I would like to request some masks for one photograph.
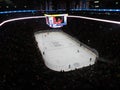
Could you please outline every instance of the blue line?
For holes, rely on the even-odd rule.
[[[60,9],[56,10],[20,10],[8,11],[1,11],[0,14],[5,14],[18,13],[22,13],[31,12],[31,13],[40,11],[45,12],[52,12],[61,11],[65,11],[65,9]]]
[[[14,11],[4,11],[0,12],[0,14],[4,14],[17,13],[21,13],[24,12],[22,13],[27,12],[36,12],[40,10],[16,10]]]
[[[105,12],[120,12],[120,9],[70,9],[70,11],[92,11]]]
[[[70,11],[91,11],[104,12],[120,12],[120,9],[70,9]],[[36,12],[41,10],[16,10],[14,11],[1,11],[0,14],[4,14],[17,13],[21,13],[32,12],[30,13]],[[48,12],[52,12],[61,11],[65,11],[65,9],[60,9],[58,10],[49,10],[45,11],[47,10],[43,10],[41,11]]]

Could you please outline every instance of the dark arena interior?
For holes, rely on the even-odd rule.
[[[116,24],[103,22],[84,19],[72,18],[68,17],[67,25],[61,28],[65,32],[71,35],[92,48],[96,49],[99,53],[99,57],[95,64],[91,66],[86,67],[72,71],[66,72],[56,72],[49,69],[45,66],[43,61],[42,56],[38,48],[37,43],[35,40],[34,33],[41,30],[49,30],[53,29],[46,24],[45,18],[40,19],[36,19],[22,20],[10,22],[0,26],[0,90],[22,90],[26,89],[41,90],[69,90],[67,89],[75,90],[83,88],[88,88],[92,89],[97,88],[104,88],[108,89],[112,88],[115,89],[119,89],[120,81],[120,25]],[[120,21],[120,14],[119,10],[120,6],[120,1],[118,0],[59,0],[61,1],[53,0],[22,0],[24,1],[16,0],[0,0],[0,21],[1,23],[5,20],[22,17],[37,16],[42,16],[46,13],[68,13],[69,15],[84,16],[109,20]],[[34,11],[27,12],[27,10],[33,9],[37,11],[33,12]],[[16,11],[21,9],[21,13]],[[82,4],[86,4],[86,7],[83,5]],[[16,12],[11,12],[15,10]]]

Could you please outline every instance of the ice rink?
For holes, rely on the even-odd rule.
[[[84,44],[78,41],[74,38],[70,36],[62,31],[44,31],[42,32],[37,32],[33,35],[35,35],[35,38],[38,44],[38,46],[40,50],[44,60],[45,65],[49,68],[56,71],[68,71],[73,70],[84,67],[91,65],[93,65],[95,63],[96,59],[98,56],[98,54],[94,52],[93,51],[93,50]]]

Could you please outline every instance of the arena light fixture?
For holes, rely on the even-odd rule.
[[[120,24],[120,22],[118,21],[108,20],[104,19],[94,18],[89,17],[79,16],[70,15],[67,17],[76,18],[85,19],[90,20],[99,21],[109,23],[116,24]]]
[[[25,17],[17,18],[6,20],[1,23],[0,22],[0,26],[1,26],[7,23],[20,20],[33,19],[45,18],[45,16],[32,16],[30,17]]]
[[[115,24],[120,24],[120,22],[118,21],[109,20],[96,18],[89,17],[81,16],[68,15],[67,17],[73,18],[77,18],[90,20],[103,22]],[[32,16],[30,17],[24,17],[11,19],[6,20],[0,23],[0,27],[1,26],[7,23],[15,21],[22,20],[33,19],[46,18],[46,16]]]

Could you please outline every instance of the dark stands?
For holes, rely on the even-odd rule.
[[[63,30],[64,31],[70,34],[78,39],[82,42],[99,51],[100,57],[107,61],[109,61],[113,63],[108,63],[100,61],[96,62],[96,64],[92,66],[84,68],[78,70],[65,73],[63,72],[55,72],[50,70],[45,66],[39,50],[38,49],[37,44],[34,37],[34,32],[38,30],[43,30],[50,29],[46,24],[44,19],[25,20],[21,21],[12,22],[0,27],[0,90],[7,89],[11,89],[16,90],[16,89],[20,90],[24,89],[45,90],[65,90],[72,89],[74,90],[82,88],[115,88],[113,89],[119,88],[120,80],[120,60],[119,62],[120,56],[120,39],[120,29],[119,31],[120,26],[118,25],[105,23],[94,21],[79,19],[68,18],[68,25],[62,28]],[[99,14],[100,18],[102,17]],[[107,17],[106,15],[103,17]],[[111,19],[113,18],[108,18]]]

